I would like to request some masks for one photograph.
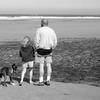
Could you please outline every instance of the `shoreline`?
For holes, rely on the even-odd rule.
[[[63,41],[74,41],[87,40],[100,40],[100,38],[94,37],[67,37],[69,38],[61,37],[63,38],[58,38],[58,42]],[[17,41],[17,43],[21,41],[19,40],[6,40],[2,41],[1,39],[0,44],[8,43],[8,44],[13,42],[16,43]]]

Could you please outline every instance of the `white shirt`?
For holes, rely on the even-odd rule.
[[[57,37],[54,31],[54,30],[49,27],[45,26],[46,27],[42,27],[38,29],[37,28],[35,39],[36,48],[40,48],[47,49],[53,48],[54,49],[56,47],[57,43]]]

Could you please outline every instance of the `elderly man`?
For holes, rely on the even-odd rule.
[[[57,37],[54,30],[52,28],[48,27],[48,20],[44,19],[42,19],[41,22],[41,27],[37,29],[35,38],[35,42],[37,54],[38,59],[40,66],[40,75],[39,82],[38,82],[34,85],[43,86],[45,83],[45,85],[50,86],[50,82],[52,70],[51,66],[52,60],[52,52],[55,47],[56,47],[57,43]],[[44,65],[46,62],[47,70],[47,78],[45,82],[44,81],[43,77],[44,73]]]

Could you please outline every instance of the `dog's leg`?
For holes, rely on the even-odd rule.
[[[1,81],[1,77],[0,80],[0,86],[2,84]]]
[[[9,75],[10,83],[14,83],[12,78],[12,74]]]
[[[3,85],[7,87],[7,86],[6,82],[7,78],[6,72],[3,73],[4,75],[3,74],[4,78],[4,84]]]
[[[12,74],[9,75],[10,83],[11,85],[15,85],[14,80],[13,82]]]
[[[2,83],[1,82],[2,74],[0,72],[0,86]]]

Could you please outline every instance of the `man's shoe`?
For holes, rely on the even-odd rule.
[[[50,86],[50,81],[45,81],[44,83],[45,85]]]
[[[44,82],[38,82],[34,83],[34,85],[39,86],[44,86]]]
[[[19,86],[22,86],[22,83],[19,83]]]

